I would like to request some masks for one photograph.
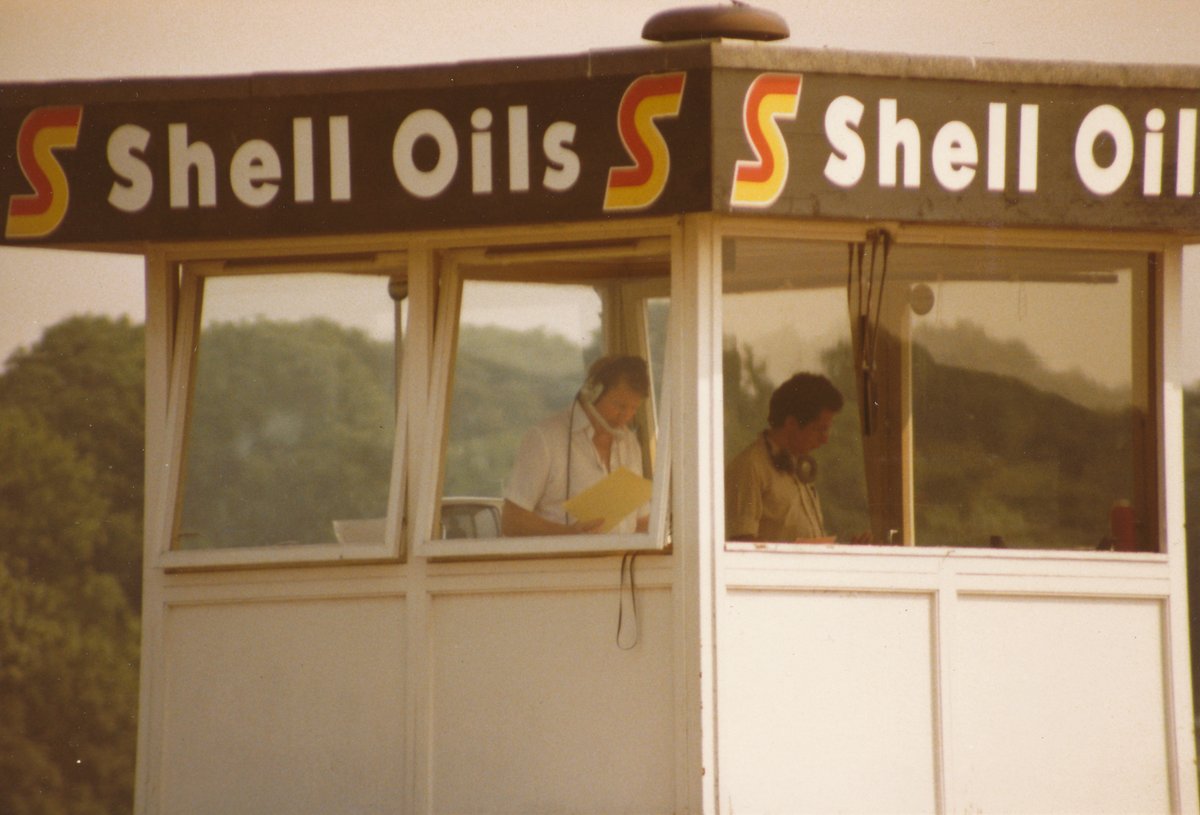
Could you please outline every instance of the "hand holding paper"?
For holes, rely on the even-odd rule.
[[[597,483],[567,500],[563,507],[581,522],[604,519],[595,532],[607,533],[625,518],[650,501],[652,493],[652,482],[626,468],[619,468]]]

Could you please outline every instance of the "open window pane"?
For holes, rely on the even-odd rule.
[[[507,268],[502,276],[464,274],[448,412],[439,524],[434,537],[535,537],[567,534],[565,527],[574,526],[573,532],[628,534],[647,531],[657,441],[656,406],[662,395],[662,362],[665,353],[668,281],[665,261],[646,274],[633,274],[625,263],[598,261],[572,264],[568,274],[539,264],[526,270]],[[562,504],[610,476],[640,498],[623,513],[607,508],[598,527]],[[585,383],[598,360],[606,383],[589,396]],[[592,422],[594,415],[607,416],[611,430]],[[605,413],[618,397],[623,400],[616,413]]]
[[[252,274],[207,278],[186,452],[185,477],[177,548],[192,549],[324,543],[375,543],[383,540],[395,421],[398,360],[396,337],[402,309],[390,293],[388,276],[304,273],[300,274]]]

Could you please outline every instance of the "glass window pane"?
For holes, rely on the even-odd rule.
[[[504,530],[511,535],[563,534],[573,524],[576,531],[627,533],[644,530],[649,498],[597,529],[562,506],[564,501],[620,469],[628,470],[634,487],[646,489],[653,474],[656,402],[661,392],[661,361],[665,346],[667,276],[664,272],[649,278],[610,273],[605,267],[558,282],[540,266],[535,280],[519,281],[520,273],[506,274],[506,281],[467,279],[463,287],[443,471],[441,537],[493,537],[500,533],[504,509]],[[598,359],[633,357],[611,369],[613,389],[602,387],[593,413],[579,398],[590,368]],[[537,518],[514,523],[514,508],[505,506],[506,499]],[[609,420],[615,433],[595,424],[589,415]]]
[[[1149,301],[1147,255],[1023,250],[955,250],[944,248],[897,252],[897,271],[925,313],[911,313],[916,540],[919,544],[1085,549],[1150,546],[1146,491],[1153,487],[1135,476],[1148,472],[1147,379],[1147,335]],[[1111,511],[1127,502],[1140,522],[1133,539],[1114,544]]]
[[[778,451],[778,446],[767,444],[769,402],[773,392],[797,372],[826,377],[844,399],[844,407],[836,412],[827,440],[806,453],[815,461],[817,478],[810,485],[797,482],[792,473],[779,474],[778,491],[764,494],[766,499],[735,495],[735,485],[750,491],[749,479],[762,478],[761,486],[768,487],[773,468],[765,472],[747,460],[745,467],[755,467],[755,474],[727,469],[726,499],[727,537],[786,540],[832,537],[847,541],[869,529],[862,447],[855,404],[852,345],[845,287],[847,249],[844,244],[741,239],[725,241],[723,269],[723,329],[724,449],[727,468],[734,467],[738,454]],[[795,518],[774,524],[761,511],[744,505],[757,500],[788,503]],[[747,527],[746,512],[754,512],[754,531]],[[773,530],[791,530],[785,536]]]
[[[398,305],[389,294],[389,279],[375,275],[315,274],[217,276],[205,282],[203,315],[186,456],[183,509],[177,546],[185,549],[335,542],[382,542],[394,432]]]
[[[847,541],[869,528],[871,541],[943,546],[1152,550],[1157,542],[1155,440],[1152,405],[1152,290],[1147,254],[1074,250],[893,246],[886,259],[872,256],[870,246],[738,239],[725,242],[723,298],[727,535],[787,541],[817,536],[786,525],[747,530],[742,510],[752,498],[792,509],[806,502],[820,506],[820,534]],[[771,392],[796,370],[825,375],[846,399],[825,440],[809,453],[817,462],[816,500],[776,464],[802,461],[774,455],[800,437],[769,446],[763,437]],[[760,467],[753,472],[735,457],[758,446]],[[869,317],[859,320],[858,301],[872,302]],[[759,493],[746,490],[751,477],[760,479]],[[754,508],[768,518],[785,511]]]

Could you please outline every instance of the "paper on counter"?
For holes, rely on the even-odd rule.
[[[595,484],[564,502],[564,508],[582,523],[602,517],[604,521],[595,532],[606,533],[634,511],[649,502],[652,494],[652,482],[623,466]]]

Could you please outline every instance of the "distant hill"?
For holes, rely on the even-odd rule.
[[[961,321],[949,326],[923,325],[914,332],[913,343],[922,346],[940,364],[1016,378],[1046,392],[1059,394],[1074,403],[1101,410],[1117,410],[1129,404],[1130,395],[1127,389],[1106,387],[1079,371],[1063,372],[1050,370],[1027,345],[1018,340],[998,340],[988,335],[981,326],[967,321]]]
[[[938,545],[982,545],[997,534],[1011,547],[1096,547],[1109,530],[1108,513],[1115,499],[1133,499],[1133,415],[1127,403],[1120,411],[1089,408],[1061,394],[1053,377],[1041,378],[1042,388],[1029,383],[1028,378],[944,364],[922,348],[914,349],[914,373],[924,385],[919,399],[914,400],[913,419],[916,441],[915,481],[918,541]]]

